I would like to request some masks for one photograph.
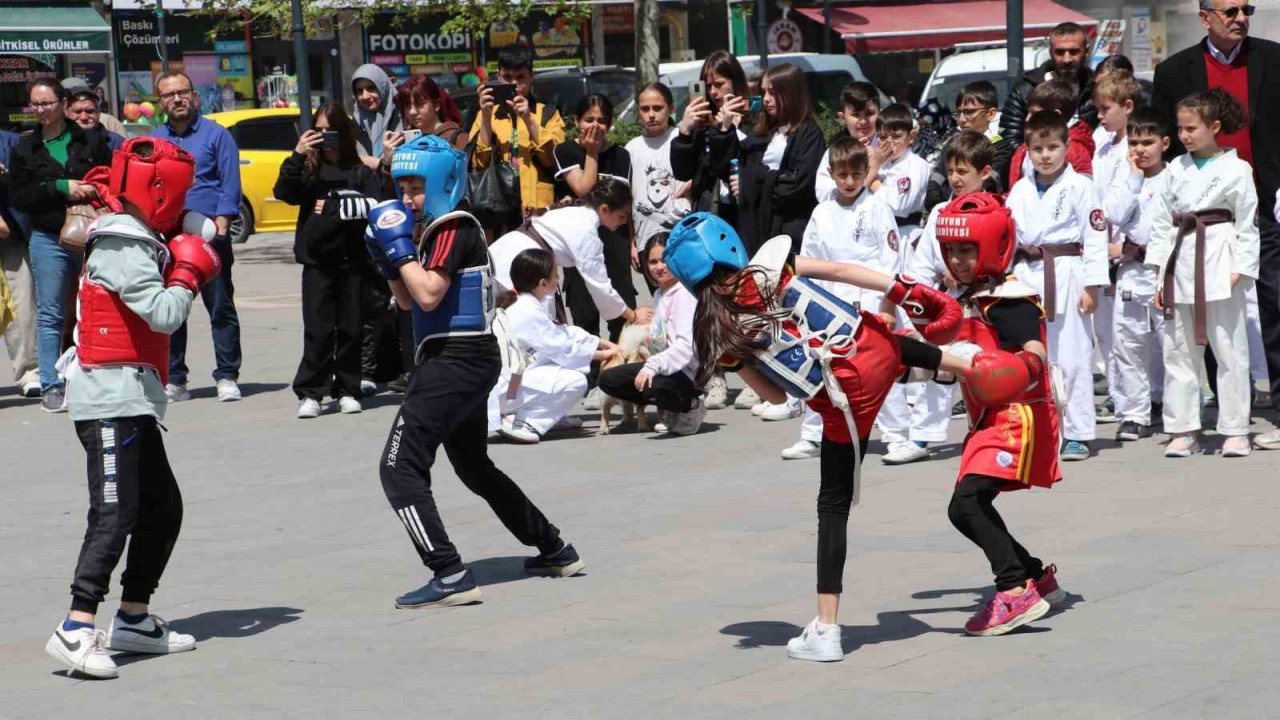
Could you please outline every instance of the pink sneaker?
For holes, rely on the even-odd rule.
[[[1049,603],[1044,600],[1036,589],[1035,581],[1029,581],[1025,593],[1017,596],[1004,592],[997,592],[989,604],[966,623],[965,630],[968,634],[976,636],[995,636],[1007,633],[1018,627],[1043,617],[1050,608]]]
[[[1035,586],[1042,598],[1052,606],[1059,604],[1066,598],[1066,593],[1059,585],[1056,579],[1056,565],[1051,564],[1045,567],[1042,576],[1035,580]]]

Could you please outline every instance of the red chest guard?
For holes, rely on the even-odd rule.
[[[86,368],[130,366],[146,367],[156,371],[162,383],[167,385],[170,341],[170,336],[151,329],[145,321],[128,308],[118,295],[89,279],[87,273],[82,273],[77,299],[78,319],[75,336],[78,360],[81,366]]]

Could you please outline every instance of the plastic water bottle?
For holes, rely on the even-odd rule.
[[[739,176],[740,168],[740,162],[738,158],[732,158],[730,161],[730,177],[736,180]],[[733,205],[737,203],[737,195],[732,192],[732,188],[730,188],[730,201]]]

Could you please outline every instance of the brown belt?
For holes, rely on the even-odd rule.
[[[1029,246],[1021,246],[1018,251],[1019,255],[1027,259],[1043,259],[1045,265],[1044,294],[1045,307],[1048,321],[1053,321],[1056,317],[1056,284],[1055,261],[1056,257],[1078,257],[1083,255],[1082,245],[1076,243],[1060,243],[1056,244]]]
[[[1231,211],[1219,208],[1187,213],[1173,212],[1173,221],[1178,233],[1163,277],[1162,300],[1165,318],[1170,320],[1174,315],[1175,293],[1175,269],[1181,244],[1186,236],[1194,231],[1196,264],[1194,271],[1194,298],[1193,313],[1196,344],[1204,347],[1207,343],[1205,262],[1206,228],[1217,224],[1232,223],[1234,219]]]
[[[532,221],[533,217],[527,217],[517,230],[530,238],[543,249],[554,254],[554,252],[548,243],[535,228]],[[566,325],[568,320],[562,290],[557,288],[554,298],[556,324]]]

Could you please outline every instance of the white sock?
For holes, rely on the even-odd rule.
[[[452,584],[458,581],[464,577],[466,570],[464,570],[457,573],[447,576],[441,578],[442,582],[446,584]]]

